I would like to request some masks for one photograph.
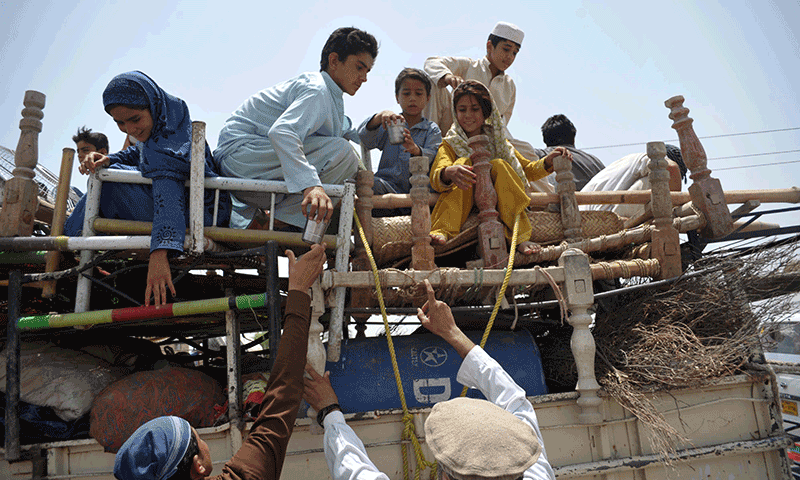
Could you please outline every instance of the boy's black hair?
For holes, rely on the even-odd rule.
[[[179,463],[176,472],[166,480],[191,480],[191,470],[193,462],[195,456],[199,454],[199,446],[193,430],[186,453]]]
[[[107,151],[109,150],[109,144],[107,136],[99,132],[94,132],[90,129],[87,129],[84,125],[78,129],[77,134],[72,137],[73,142],[77,144],[79,141],[83,141],[94,146],[97,151],[104,149]]]
[[[378,53],[378,44],[376,39],[370,34],[354,27],[342,27],[337,29],[330,35],[323,48],[321,56],[320,71],[326,71],[328,67],[328,58],[331,53],[337,53],[340,61],[344,62],[349,55],[357,55],[363,52],[367,52],[375,59]]]
[[[489,34],[488,40],[492,43],[493,47],[497,47],[497,46],[501,41],[505,40],[510,42],[517,46],[519,49],[522,46],[518,43],[503,37],[498,36],[493,34]]]
[[[572,122],[563,114],[557,114],[548,118],[544,123],[541,128],[543,140],[546,146],[575,145],[576,129]]]
[[[398,95],[403,83],[406,79],[414,79],[420,81],[424,85],[427,95],[430,96],[432,85],[430,77],[422,70],[414,68],[404,68],[398,75],[395,81],[395,95]]]

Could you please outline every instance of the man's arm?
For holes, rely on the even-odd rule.
[[[289,292],[284,316],[285,326],[260,412],[245,442],[237,453],[223,468],[222,472],[234,478],[245,480],[276,480],[280,477],[289,439],[293,429],[303,391],[303,368],[306,362],[310,316],[310,298],[307,292],[321,272],[325,261],[325,244],[312,246],[310,251],[297,260],[291,251],[285,252],[289,258]]]
[[[329,469],[334,480],[388,480],[387,476],[378,470],[368,457],[364,445],[355,433],[346,423],[342,412],[338,409],[330,412],[323,418],[324,434],[324,450]],[[305,384],[304,398],[312,408],[320,412],[327,407],[338,403],[338,399],[330,383],[328,371],[322,377],[309,365],[305,368],[308,375],[304,380]]]
[[[472,342],[455,323],[451,310],[446,303],[436,300],[434,291],[429,282],[424,280],[429,300],[418,311],[418,317],[425,328],[438,335],[450,344],[464,360],[458,373],[457,380],[468,387],[478,388],[490,401],[510,412],[530,425],[536,434],[543,449],[537,461],[524,473],[524,478],[537,479],[555,479],[554,473],[547,459],[543,441],[534,409],[525,396],[524,390],[515,383],[505,370],[481,348]]]
[[[474,60],[466,57],[429,57],[424,64],[424,71],[431,77],[433,84],[439,88],[444,88],[448,85],[455,89],[462,82],[467,70]]]

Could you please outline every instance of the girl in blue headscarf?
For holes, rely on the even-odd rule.
[[[112,116],[121,131],[136,139],[136,144],[120,152],[106,156],[97,152],[87,155],[78,169],[84,174],[94,173],[98,167],[105,167],[139,171],[146,178],[152,179],[152,186],[105,182],[102,187],[100,211],[104,218],[152,221],[151,248],[144,305],[149,305],[152,293],[156,307],[166,303],[167,287],[174,297],[176,293],[172,280],[168,256],[182,252],[188,217],[188,191],[184,183],[189,178],[191,147],[191,121],[188,108],[184,101],[167,93],[143,72],[132,71],[114,77],[103,92],[104,109]],[[65,225],[65,234],[78,237],[82,231],[85,209],[85,196],[78,204]],[[230,199],[227,193],[221,192],[216,225],[227,225],[230,215]],[[205,194],[204,225],[212,225],[215,193],[207,189]],[[205,177],[218,176],[218,167],[207,144],[205,150]]]

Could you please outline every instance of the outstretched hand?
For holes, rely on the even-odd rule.
[[[79,172],[82,174],[87,175],[95,172],[98,167],[108,166],[110,163],[110,158],[99,152],[90,152],[82,159],[79,165]]]
[[[544,165],[547,171],[552,171],[553,167],[553,162],[556,157],[563,156],[572,163],[573,158],[571,152],[565,147],[560,146],[554,148],[554,150],[547,154],[544,158]]]
[[[302,213],[308,218],[318,222],[330,220],[333,212],[333,205],[332,201],[321,186],[307,187],[303,192],[303,199],[301,205]]]
[[[330,372],[325,372],[324,376],[320,376],[308,362],[305,369],[306,375],[304,377],[304,388],[303,397],[315,411],[319,411],[330,405],[338,403],[338,399],[330,383]]]
[[[445,340],[464,358],[475,345],[463,332],[456,324],[449,305],[436,299],[434,290],[429,281],[425,278],[424,283],[428,297],[426,302],[418,311],[417,315],[423,327]]]
[[[288,286],[289,290],[298,290],[303,292],[307,292],[320,275],[327,258],[325,253],[326,243],[314,244],[308,252],[304,254],[298,259],[295,258],[294,253],[290,250],[286,250],[285,253],[289,260],[289,265]]]

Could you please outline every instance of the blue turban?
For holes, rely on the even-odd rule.
[[[120,480],[164,480],[174,475],[180,462],[186,454],[192,435],[192,431],[188,422],[180,417],[172,416],[163,416],[149,421],[138,428],[125,442],[117,453],[115,458],[114,475]]]

